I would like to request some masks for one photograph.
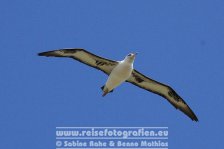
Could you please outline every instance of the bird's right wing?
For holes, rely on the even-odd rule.
[[[139,72],[135,70],[133,70],[131,77],[126,81],[129,82],[135,85],[148,91],[152,92],[161,96],[168,100],[176,109],[179,109],[184,113],[190,118],[194,121],[198,121],[198,119],[197,117],[191,109],[183,99],[170,87],[169,86],[156,81],[145,76]]]
[[[95,68],[102,71],[108,75],[110,74],[113,69],[118,63],[118,62],[104,58],[101,57],[91,53],[83,49],[60,49],[52,51],[44,52],[38,54],[39,56],[56,57],[67,57],[72,58],[78,61]]]

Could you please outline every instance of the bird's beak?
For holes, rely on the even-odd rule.
[[[132,53],[134,54],[134,56],[138,55],[138,52]]]

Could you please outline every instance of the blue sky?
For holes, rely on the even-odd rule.
[[[224,0],[189,0],[185,1],[175,0],[170,1],[162,0],[143,0],[139,1],[135,0],[112,0],[108,1],[100,0],[91,1],[83,0],[65,0],[11,1],[1,0],[0,5],[0,44],[1,50],[0,97],[1,101],[0,110],[0,129],[1,139],[0,148],[55,148],[55,126],[169,126],[169,148],[177,149],[200,148],[221,148],[224,129],[223,111],[224,101],[223,85],[224,81],[224,63],[223,59],[224,55]],[[126,83],[119,87],[111,94],[102,99],[100,87],[105,83],[107,76],[100,72],[70,59],[66,59],[38,57],[37,53],[44,51],[70,47],[79,48],[84,48],[96,54],[115,60],[122,60],[127,53],[135,51],[139,52],[134,65],[136,69],[154,79],[172,86],[184,99],[199,117],[199,123],[193,122],[181,112],[176,110],[165,100],[161,97],[138,88],[130,84]]]

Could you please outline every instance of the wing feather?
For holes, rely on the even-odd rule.
[[[108,75],[110,74],[110,73],[113,69],[118,63],[118,62],[104,58],[101,57],[87,51],[83,49],[58,49],[60,50],[56,50],[44,52],[38,54],[39,56],[56,57],[67,57],[72,58],[80,62],[85,64],[102,71]]]
[[[126,81],[129,82],[135,85],[148,91],[152,92],[161,96],[168,100],[168,102],[172,104],[175,108],[180,110],[184,113],[190,118],[194,121],[198,121],[198,119],[197,117],[191,109],[183,99],[169,86],[156,81],[147,77],[136,70],[133,70],[131,77]]]

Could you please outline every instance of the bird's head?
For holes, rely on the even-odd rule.
[[[125,61],[128,61],[132,63],[134,62],[135,58],[138,53],[137,52],[135,53],[130,53],[125,57]]]

